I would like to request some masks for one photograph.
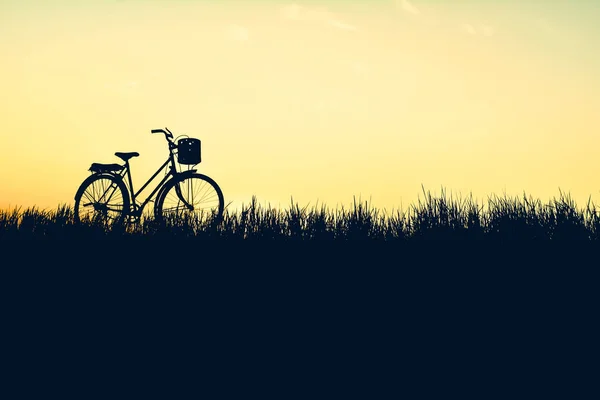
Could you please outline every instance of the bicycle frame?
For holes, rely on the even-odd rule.
[[[130,209],[127,211],[128,215],[135,217],[141,217],[145,207],[164,186],[172,178],[174,179],[183,174],[195,173],[196,169],[192,169],[179,173],[177,170],[174,157],[175,155],[174,151],[178,147],[167,137],[169,148],[169,157],[158,169],[144,184],[136,193],[134,190],[129,160],[125,161],[124,168],[118,173],[113,174],[122,179],[129,192],[130,200]],[[152,182],[153,182],[159,173],[168,167],[168,172],[154,189],[141,204],[136,199],[144,189]],[[177,195],[187,208],[193,209],[193,207],[184,199],[178,185],[176,191]],[[124,179],[127,175],[127,180]]]
[[[172,177],[176,176],[177,174],[172,151],[171,151],[170,156],[146,182],[136,193],[134,190],[131,172],[129,164],[126,160],[124,168],[118,175],[123,179],[130,193],[131,201],[129,215],[140,217],[146,205],[153,199],[155,194],[160,191],[166,182]],[[153,181],[154,181],[158,174],[166,168],[169,163],[171,164],[167,173],[160,182],[141,204],[137,202],[137,198],[146,187]],[[127,180],[125,180],[125,176],[127,176]]]

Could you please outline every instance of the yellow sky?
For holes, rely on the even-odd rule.
[[[600,15],[591,2],[549,2],[545,6],[519,2],[436,2],[376,1],[312,1],[308,2],[255,1],[4,1],[0,7],[0,71],[2,127],[0,131],[0,208],[17,206],[49,208],[70,203],[91,162],[117,162],[114,151],[138,151],[142,155],[131,162],[137,188],[154,172],[167,155],[163,138],[149,134],[151,129],[164,127],[202,140],[203,152],[199,170],[217,181],[234,208],[256,196],[260,202],[287,208],[292,197],[301,204],[349,205],[355,195],[371,201],[376,208],[396,209],[416,201],[422,186],[439,194],[440,188],[484,198],[491,194],[520,194],[524,191],[545,201],[562,190],[571,193],[581,206],[589,196],[600,201],[600,167],[596,159],[600,147],[599,34],[593,23]]]

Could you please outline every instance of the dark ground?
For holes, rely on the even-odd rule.
[[[573,394],[573,387],[549,376],[573,370],[590,357],[589,344],[596,340],[598,266],[595,245],[518,242],[489,244],[434,242],[401,246],[382,243],[297,243],[148,241],[2,241],[1,245],[5,344],[17,355],[9,358],[13,373],[42,377],[45,371],[62,371],[61,383],[76,380],[97,384],[99,374],[112,382],[124,381],[133,395],[136,385],[159,388],[161,375],[176,371],[180,380],[204,382],[193,393],[206,396],[205,388],[218,386],[224,398],[241,389],[247,396],[268,395],[280,398],[294,394],[308,396],[320,385],[322,397],[336,397],[343,388],[361,397],[376,398],[407,395],[408,387],[416,387],[423,398],[438,390],[449,394],[511,393],[512,385],[520,382],[526,386],[521,393],[533,396],[541,384]],[[171,396],[178,391],[171,387],[164,392]],[[584,367],[578,377],[586,379]]]

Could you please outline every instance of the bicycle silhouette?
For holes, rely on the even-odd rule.
[[[134,192],[129,160],[140,155],[136,152],[115,152],[116,156],[123,160],[124,164],[109,164],[93,163],[89,169],[92,173],[80,186],[75,195],[74,216],[76,222],[95,220],[99,219],[105,222],[115,223],[132,220],[139,221],[146,205],[154,199],[154,218],[161,223],[171,219],[201,218],[211,217],[215,221],[220,221],[224,207],[224,199],[221,189],[214,180],[207,176],[197,173],[192,167],[201,162],[200,139],[186,137],[174,142],[172,132],[167,129],[151,129],[151,133],[164,133],[169,147],[169,157],[136,193]],[[165,175],[161,181],[141,204],[137,200],[138,196],[158,175],[161,171],[165,171]],[[175,157],[180,165],[186,165],[189,169],[178,173]]]

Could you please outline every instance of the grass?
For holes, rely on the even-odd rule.
[[[164,225],[159,225],[150,218],[134,223],[118,226],[107,226],[98,221],[87,221],[80,225],[74,224],[72,206],[64,205],[50,211],[33,208],[0,211],[0,239],[59,238],[186,238],[234,241],[311,241],[339,242],[358,241],[405,242],[429,240],[482,240],[486,241],[535,240],[570,241],[574,240],[597,241],[600,237],[600,220],[596,205],[589,200],[585,208],[579,208],[568,194],[562,192],[546,204],[525,194],[521,197],[489,196],[486,203],[480,203],[469,196],[465,198],[448,195],[443,189],[440,197],[424,191],[424,197],[407,209],[389,213],[376,209],[368,202],[355,199],[352,208],[331,209],[325,206],[302,207],[292,201],[287,210],[261,206],[255,197],[238,212],[225,211],[223,221],[217,225],[206,219],[169,221]]]

